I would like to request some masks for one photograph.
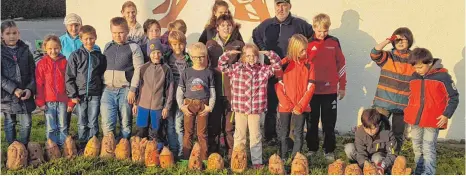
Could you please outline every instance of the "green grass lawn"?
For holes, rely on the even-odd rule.
[[[7,147],[2,127],[1,139],[2,159],[1,174],[41,175],[46,174],[62,175],[65,174],[84,174],[119,175],[123,174],[130,175],[151,175],[155,174],[174,175],[188,175],[186,174],[202,175],[206,174],[213,175],[220,175],[233,174],[229,169],[225,169],[221,171],[214,172],[206,171],[192,171],[187,168],[186,164],[180,164],[170,169],[163,169],[159,167],[147,168],[142,164],[134,163],[130,161],[120,161],[113,159],[87,158],[80,156],[74,159],[69,160],[64,158],[59,159],[43,164],[36,168],[31,167],[15,171],[10,171],[5,168],[5,162]],[[442,144],[437,146],[437,174],[448,175],[465,175],[465,153],[464,148],[458,148],[448,147]],[[45,132],[45,118],[41,115],[35,115],[32,122],[31,141],[39,142],[43,145],[46,141]],[[315,157],[310,159],[310,174],[317,175],[323,175],[327,174],[327,164],[324,158],[321,150]],[[343,137],[337,137],[337,149],[335,152],[337,158],[341,158],[347,161],[343,148],[343,144],[354,141],[348,135]],[[407,157],[409,167],[414,168],[414,163],[411,142],[407,141],[403,146],[401,154]],[[278,145],[273,145],[263,144],[264,148],[263,153],[265,163],[271,155],[278,152]],[[260,175],[269,174],[268,170],[265,166],[264,169],[258,170],[250,169],[242,174],[253,175]],[[71,124],[70,135],[77,136],[77,119],[73,116]],[[286,164],[287,174],[290,170],[291,159],[288,159]],[[308,150],[305,144],[303,148],[305,152]],[[228,166],[229,161],[225,161],[225,166]]]

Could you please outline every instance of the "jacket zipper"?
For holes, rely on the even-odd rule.
[[[92,64],[91,63],[91,55],[89,50],[88,53],[88,71],[87,75],[86,88],[86,97],[88,97],[89,84],[90,80],[90,74],[91,74],[90,72]]]
[[[424,80],[425,82],[424,75],[421,80],[421,89],[420,93],[421,93],[420,97],[421,97],[420,105],[421,105],[418,112],[415,123],[415,125],[419,125],[421,118],[424,107],[425,95],[424,97],[425,93],[425,87]]]
[[[53,68],[52,66],[53,72],[52,71],[53,75],[53,80],[54,86],[53,84],[53,89],[55,96],[56,97],[58,98],[57,88],[56,87],[57,85],[56,80],[57,80],[56,76],[57,78],[56,73],[56,61],[52,61],[52,64]]]
[[[279,24],[279,36],[281,36],[281,32],[282,30],[281,27],[282,29],[282,24]]]

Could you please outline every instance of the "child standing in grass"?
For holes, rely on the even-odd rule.
[[[218,65],[219,69],[230,78],[232,98],[231,103],[231,108],[235,115],[234,147],[242,144],[246,144],[246,135],[249,130],[250,137],[250,149],[253,167],[253,168],[258,169],[263,167],[262,154],[262,144],[261,121],[267,108],[267,89],[268,79],[274,75],[274,72],[280,70],[280,58],[274,51],[261,51],[261,53],[255,44],[246,44],[242,49],[242,55],[240,61],[229,66],[229,55],[238,54],[241,52],[236,50],[226,51],[220,58]],[[272,65],[259,64],[259,53],[264,54],[270,58]]]
[[[49,35],[44,38],[43,44],[43,48],[46,53],[46,55],[38,62],[36,70],[36,83],[37,87],[36,104],[41,110],[45,111],[46,123],[46,133],[47,139],[50,139],[59,146],[63,146],[69,130],[67,112],[71,112],[73,110],[74,104],[68,97],[66,93],[65,82],[65,76],[67,61],[65,57],[60,53],[61,45],[59,38],[54,35]]]
[[[410,64],[414,67],[415,72],[412,77],[409,83],[410,92],[408,105],[404,110],[405,115],[404,120],[406,123],[411,125],[411,134],[413,146],[414,158],[416,164],[415,175],[431,175],[436,174],[436,158],[437,154],[436,149],[439,130],[446,129],[448,124],[448,120],[452,117],[459,103],[459,95],[454,83],[447,69],[444,69],[440,59],[434,59],[430,51],[424,48],[416,48],[411,53],[408,59]]]
[[[303,144],[303,130],[305,121],[311,111],[311,108],[309,102],[312,98],[315,88],[315,78],[314,67],[308,58],[306,52],[307,44],[307,39],[302,34],[295,34],[290,39],[287,53],[287,57],[282,60],[282,65],[287,65],[282,76],[277,76],[279,81],[275,86],[279,102],[278,110],[280,114],[280,128],[279,136],[281,143],[281,158],[286,160],[288,149],[287,139],[290,131],[290,125],[294,126],[294,142],[292,154],[293,159],[297,152],[300,152]],[[289,123],[293,121],[293,125]]]
[[[67,70],[65,80],[66,78],[66,86],[68,97],[72,99],[73,102],[77,104],[78,118],[78,139],[85,144],[90,138],[99,134],[99,128],[98,117],[100,113],[100,101],[104,87],[103,80],[103,75],[105,71],[107,63],[106,58],[100,51],[95,49],[95,44],[97,37],[96,30],[92,26],[86,25],[81,28],[79,35],[83,44],[79,49],[73,52],[68,60]]]
[[[173,76],[170,68],[167,64],[163,63],[162,57],[163,47],[159,39],[153,39],[149,41],[146,49],[150,56],[151,61],[144,64],[141,68],[140,76],[141,78],[140,85],[138,89],[139,93],[136,102],[133,107],[133,114],[137,114],[136,124],[137,128],[137,133],[136,135],[142,138],[146,136],[149,125],[150,125],[149,132],[149,139],[154,140],[158,140],[157,136],[160,125],[161,118],[166,119],[168,116],[170,108],[171,108],[174,95],[174,87]],[[157,144],[163,144],[159,140]]]
[[[1,48],[1,86],[2,90],[1,97],[1,111],[4,118],[4,126],[6,141],[10,144],[16,140],[16,125],[18,120],[21,127],[19,130],[20,137],[18,141],[26,145],[29,141],[31,129],[31,113],[36,107],[33,97],[36,89],[35,72],[36,66],[28,45],[23,42],[20,38],[20,33],[14,21],[3,21],[1,24],[1,37],[2,41]]]
[[[184,159],[188,159],[193,146],[193,137],[195,126],[197,130],[197,138],[199,142],[201,150],[200,157],[203,160],[207,160],[207,125],[209,114],[212,110],[215,103],[215,94],[214,79],[212,70],[208,68],[208,62],[207,47],[202,43],[198,42],[191,45],[189,49],[189,54],[193,60],[193,67],[185,69],[183,73],[181,74],[176,96],[177,103],[184,115],[184,127],[185,133],[183,143],[183,151]]]

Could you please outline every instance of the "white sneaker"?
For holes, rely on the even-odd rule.
[[[308,151],[306,154],[307,157],[311,158],[317,153],[314,151]]]
[[[335,157],[333,152],[329,152],[331,153],[326,153],[324,154],[326,159],[328,162],[332,162],[335,161]]]

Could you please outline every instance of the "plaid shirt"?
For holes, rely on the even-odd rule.
[[[218,68],[230,78],[232,98],[231,103],[232,111],[247,114],[259,114],[265,112],[267,109],[267,87],[268,79],[274,75],[274,72],[281,69],[280,62],[280,57],[275,52],[271,51],[271,65],[263,65],[259,64],[251,65],[238,62],[229,67],[227,62],[229,59],[225,52],[222,56],[221,55]]]

